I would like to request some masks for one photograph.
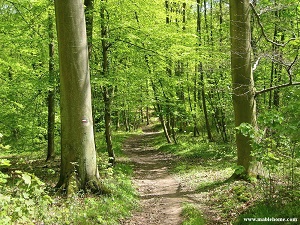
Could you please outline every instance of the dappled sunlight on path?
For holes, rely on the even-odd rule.
[[[141,207],[140,211],[134,213],[130,219],[121,223],[125,225],[138,225],[151,224],[168,225],[172,224],[176,225],[182,223],[181,213],[182,209],[181,206],[182,200],[180,192],[181,186],[179,180],[168,173],[173,159],[168,155],[160,152],[152,147],[153,143],[152,142],[157,135],[163,135],[159,132],[152,132],[149,130],[143,130],[146,132],[141,135],[136,135],[128,139],[124,145],[124,150],[130,158],[134,165],[134,182],[137,187],[141,200]]]

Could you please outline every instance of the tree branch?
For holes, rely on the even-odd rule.
[[[290,83],[292,83],[292,68],[293,66],[296,62],[298,58],[298,53],[292,63],[288,66],[286,68],[289,78]]]
[[[264,28],[261,22],[260,17],[256,10],[255,9],[254,5],[251,3],[249,3],[253,12],[254,12],[254,14],[257,19],[258,24],[261,29],[262,34],[266,40],[268,42],[272,43],[272,44],[277,46],[284,47],[291,41],[295,40],[295,38],[292,38],[290,39],[286,42],[282,44],[277,42],[275,42],[268,38],[264,30]]]
[[[275,86],[261,90],[262,91],[256,91],[255,93],[255,97],[256,97],[260,94],[272,91],[273,90],[282,88],[291,86],[295,86],[300,85],[300,82],[291,82],[284,84],[276,86]]]

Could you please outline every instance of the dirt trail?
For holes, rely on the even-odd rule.
[[[145,128],[143,134],[133,136],[124,143],[124,150],[134,164],[134,182],[137,187],[140,194],[142,207],[140,211],[134,213],[131,219],[122,222],[123,225],[178,225],[182,223],[182,219],[180,215],[182,210],[181,206],[183,201],[180,191],[181,189],[181,185],[178,179],[169,174],[169,170],[173,160],[169,155],[160,152],[152,147],[154,139],[157,135],[162,135],[161,133],[152,131],[148,128]]]

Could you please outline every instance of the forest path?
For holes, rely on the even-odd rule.
[[[143,129],[144,133],[139,135],[135,135],[126,140],[123,146],[124,150],[134,165],[134,184],[137,186],[141,201],[141,210],[134,213],[132,217],[121,223],[125,225],[178,225],[182,223],[181,213],[183,200],[180,192],[181,188],[181,185],[178,179],[170,174],[169,170],[174,160],[174,156],[169,155],[159,151],[153,147],[153,142],[158,135],[162,135],[162,132],[156,132],[151,130],[151,127],[146,127]]]

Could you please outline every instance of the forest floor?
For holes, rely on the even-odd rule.
[[[177,225],[182,224],[184,219],[182,215],[183,205],[189,203],[197,204],[201,212],[205,213],[208,217],[213,218],[214,210],[209,209],[206,203],[207,199],[207,192],[197,193],[194,187],[188,184],[189,182],[176,174],[172,173],[172,168],[177,164],[180,159],[179,157],[164,152],[155,148],[155,141],[159,135],[164,135],[160,132],[155,131],[150,127],[145,127],[142,134],[135,135],[126,140],[123,146],[123,149],[134,165],[134,179],[133,181],[137,188],[141,202],[141,206],[139,210],[133,213],[132,217],[125,221],[121,221],[123,225],[157,225]],[[216,221],[209,221],[211,222],[206,221],[206,224],[215,224]],[[208,176],[206,173],[204,177]]]
[[[299,213],[295,208],[299,204],[291,199],[291,204],[287,204],[282,201],[282,195],[276,185],[269,186],[264,179],[249,181],[229,179],[234,171],[235,159],[234,154],[230,145],[223,145],[216,143],[204,142],[195,138],[193,142],[184,142],[183,138],[180,144],[165,144],[163,133],[153,126],[143,127],[143,133],[130,136],[123,144],[123,150],[133,165],[133,182],[138,192],[140,199],[140,206],[137,211],[132,212],[132,216],[126,220],[121,221],[121,225],[200,225],[249,224],[242,218],[253,217],[261,218],[268,217],[286,217],[297,218]],[[267,193],[270,187],[278,189],[276,193]],[[294,222],[285,224],[296,224]]]
[[[299,185],[295,185],[295,189],[289,189],[280,182],[269,182],[265,179],[249,181],[227,179],[234,173],[235,160],[236,162],[234,147],[229,143],[208,142],[200,137],[194,138],[189,134],[178,134],[178,144],[167,144],[160,126],[154,125],[143,127],[143,133],[116,132],[114,136],[115,150],[118,156],[116,167],[112,171],[107,165],[106,151],[99,152],[99,161],[101,176],[105,185],[112,190],[113,195],[95,195],[81,192],[75,193],[67,198],[53,191],[59,174],[59,158],[45,163],[43,151],[28,151],[13,153],[3,151],[0,157],[1,162],[0,167],[0,191],[1,207],[7,209],[0,211],[0,224],[8,224],[3,222],[7,215],[17,224],[30,224],[23,221],[42,221],[35,224],[73,224],[170,225],[239,225],[246,224],[243,218],[296,218],[300,219]],[[105,139],[102,133],[98,133],[98,148],[105,151]],[[297,221],[283,224],[298,225]]]

